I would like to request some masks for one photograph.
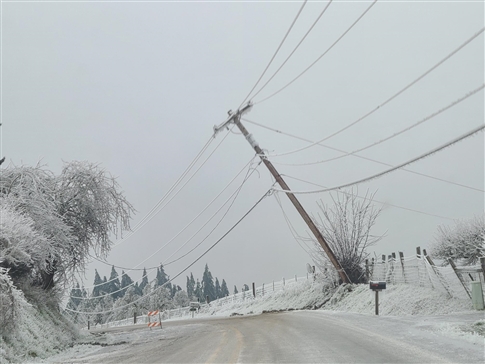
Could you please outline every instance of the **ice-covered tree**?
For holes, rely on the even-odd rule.
[[[8,269],[8,273],[17,285],[22,278],[27,279],[40,276],[40,272],[47,269],[46,262],[55,251],[43,234],[36,229],[36,225],[33,219],[25,213],[15,210],[0,194],[0,267]]]
[[[181,290],[176,293],[173,300],[175,305],[178,307],[186,307],[189,305],[190,301],[188,296],[186,292],[182,290]]]
[[[149,282],[148,281],[147,273],[145,268],[143,269],[142,280],[139,286],[139,289],[142,291]]]
[[[214,280],[207,264],[206,263],[205,267],[202,280],[202,289],[203,297],[209,297],[209,300],[212,301],[216,299],[216,292],[214,284]]]
[[[219,298],[222,297],[221,294],[221,287],[218,279],[216,276],[215,281],[215,296],[217,300]]]
[[[478,264],[479,258],[485,256],[485,215],[477,216],[467,220],[461,220],[455,221],[454,226],[442,225],[438,227],[438,231],[435,238],[435,241],[431,248],[431,254],[439,259],[443,259],[445,264],[447,264],[447,258],[461,261],[461,264],[468,265]]]
[[[133,291],[135,295],[136,293],[133,283],[134,283],[130,276],[123,271],[122,270],[121,284],[121,288],[120,286],[121,292],[121,296],[124,296],[126,293],[127,292],[127,288],[133,287]]]
[[[368,256],[367,248],[382,239],[383,235],[373,235],[371,231],[381,211],[372,205],[374,194],[367,193],[362,197],[358,196],[356,191],[352,190],[348,192],[340,192],[331,196],[333,203],[329,206],[322,202],[318,204],[321,213],[314,221],[337,259],[352,283],[362,283],[366,279],[363,264]],[[335,269],[325,270],[329,265],[329,258],[319,243],[314,241],[313,259],[322,272],[329,272],[333,277],[335,284],[339,283]]]
[[[33,283],[41,285],[45,289],[51,289],[56,283],[68,281],[76,272],[82,272],[91,254],[103,258],[111,248],[110,234],[117,236],[129,228],[129,219],[134,210],[122,194],[115,179],[97,165],[86,162],[71,162],[65,164],[60,175],[56,176],[44,166],[39,165],[35,167],[21,166],[9,166],[0,173],[0,206],[6,206],[31,219],[33,228],[43,238],[36,243],[41,247],[41,256],[28,266],[24,276],[29,275]],[[34,251],[36,247],[24,247],[22,251]],[[4,262],[2,266],[9,268],[8,263]]]
[[[107,283],[107,292],[111,294],[112,294],[113,299],[115,300],[120,297],[121,297],[122,294],[120,290],[121,284],[118,277],[119,276],[117,271],[116,271],[114,266],[112,266],[112,267],[109,279]]]
[[[229,296],[229,293],[227,285],[224,279],[222,280],[221,289],[221,297],[225,297]]]
[[[235,294],[239,293],[238,292],[236,285],[234,285],[234,288],[233,293]]]
[[[199,279],[197,279],[195,288],[194,293],[195,298],[196,298],[201,302],[205,301],[205,299],[203,295],[202,287],[199,281]]]
[[[102,287],[104,282],[103,281],[100,276],[96,268],[95,270],[95,275],[94,279],[93,286],[92,296],[95,297],[101,296],[103,293]]]

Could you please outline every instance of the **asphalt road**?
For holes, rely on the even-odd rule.
[[[165,323],[162,329],[158,328],[150,330],[143,326],[124,327],[122,332],[114,330],[110,335],[117,335],[121,338],[131,337],[127,344],[106,346],[94,354],[75,359],[69,362],[110,363],[439,363],[460,362],[465,363],[484,362],[484,343],[474,343],[452,335],[447,336],[433,329],[425,322],[421,325],[403,318],[317,311],[297,311],[218,319],[197,319]]]

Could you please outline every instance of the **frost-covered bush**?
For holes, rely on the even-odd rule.
[[[13,333],[16,329],[21,305],[26,303],[22,293],[14,286],[6,268],[0,268],[0,336],[3,340]]]
[[[30,217],[16,211],[12,207],[7,204],[7,200],[0,198],[0,267],[9,268],[8,274],[16,280],[29,275],[33,270],[38,271],[45,269],[45,263],[52,253],[51,247],[44,236],[35,229],[35,223]]]
[[[33,260],[33,265],[24,267],[34,280],[45,289],[50,289],[56,285],[67,283],[75,272],[83,271],[91,251],[98,256],[105,256],[111,245],[109,237],[111,233],[117,234],[129,228],[129,221],[133,208],[123,196],[115,179],[97,165],[86,162],[67,162],[60,175],[56,176],[43,166],[9,166],[0,173],[0,204],[8,207],[18,213],[31,219],[26,225],[34,229],[38,236],[37,242],[42,255]],[[0,256],[2,267],[15,268]],[[16,249],[16,254],[30,253],[24,250]],[[28,260],[25,255],[21,259]],[[36,264],[39,269],[34,270]]]
[[[182,290],[176,292],[173,299],[174,303],[177,307],[185,307],[189,306],[190,302],[190,300],[186,292]]]
[[[341,191],[335,195],[331,195],[333,204],[329,206],[322,202],[318,204],[321,211],[318,219],[314,219],[315,223],[349,279],[353,283],[362,283],[366,281],[365,272],[363,264],[368,256],[367,248],[381,240],[383,236],[373,235],[371,231],[381,211],[373,206],[373,198],[375,194],[367,194],[362,197],[358,196],[358,190],[346,192]],[[319,243],[314,241],[314,251],[312,255],[313,260],[323,274],[330,280],[334,279],[335,268],[329,264],[330,260]]]
[[[444,225],[439,226],[435,240],[430,253],[437,258],[442,259],[446,262],[447,258],[451,258],[454,260],[460,260],[460,264],[471,265],[478,263],[480,257],[485,256],[485,216],[476,216],[472,219],[455,221],[455,225],[452,227]]]

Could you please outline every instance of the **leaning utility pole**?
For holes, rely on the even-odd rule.
[[[236,125],[242,133],[268,169],[283,190],[290,191],[289,187],[270,161],[266,157],[263,151],[253,137],[242,124],[240,120],[243,113],[249,111],[252,105],[249,101],[248,104],[235,113],[229,112],[229,117],[225,122],[218,126],[214,126],[214,137],[222,129],[232,123]],[[286,194],[310,229],[336,269],[341,279],[345,283],[351,283],[345,271],[342,267],[321,233],[303,207],[293,193],[286,192]]]

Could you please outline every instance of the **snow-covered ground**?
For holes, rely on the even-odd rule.
[[[463,340],[478,345],[485,345],[485,317],[483,311],[474,311],[470,299],[451,299],[439,292],[431,289],[407,285],[388,285],[387,290],[380,293],[380,315],[389,317],[396,326],[396,331],[401,327],[415,327],[431,333]],[[374,293],[370,291],[368,285],[351,285],[341,286],[335,290],[324,288],[323,284],[317,282],[305,281],[290,285],[273,295],[251,299],[236,303],[229,303],[221,307],[213,306],[204,309],[195,316],[200,318],[204,317],[244,315],[250,315],[278,311],[310,309],[325,310],[336,315],[340,315],[344,312],[352,312],[352,317],[357,320],[362,317],[374,315]],[[131,333],[122,333],[91,334],[83,336],[84,344],[74,346],[66,351],[45,360],[45,362],[62,362],[66,359],[90,353],[99,350],[100,346],[121,345],[135,341],[139,342],[153,339],[153,335],[157,335],[158,330],[152,332],[143,330],[135,335]],[[179,335],[185,328],[178,326],[160,330],[160,334],[168,335],[170,334]]]

